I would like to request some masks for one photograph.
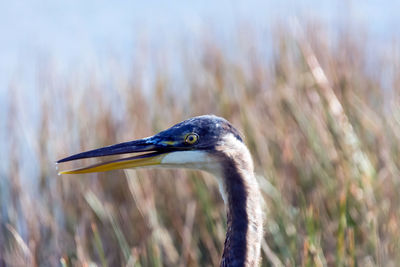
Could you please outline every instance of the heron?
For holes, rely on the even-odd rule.
[[[140,154],[76,169],[61,171],[60,174],[78,174],[108,171],[117,169],[138,168],[185,168],[205,171],[211,173],[217,178],[219,189],[225,204],[227,217],[227,231],[220,266],[258,266],[260,261],[260,250],[263,234],[262,196],[255,176],[252,158],[238,130],[229,123],[226,119],[212,115],[204,115],[185,120],[171,127],[152,136],[132,141],[117,144],[80,153],[61,159],[57,163],[65,162],[80,159],[130,153],[140,153]]]

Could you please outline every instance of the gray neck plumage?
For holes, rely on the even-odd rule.
[[[261,205],[261,196],[258,184],[254,176],[251,158],[247,161],[242,159],[242,157],[233,157],[225,158],[222,168],[222,174],[221,172],[224,194],[224,198],[227,208],[227,231],[223,254],[221,262],[221,266],[259,266],[261,241],[263,236],[263,221]]]

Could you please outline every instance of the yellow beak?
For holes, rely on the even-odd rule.
[[[143,139],[122,143],[110,146],[92,150],[76,154],[57,161],[59,163],[80,159],[87,158],[98,157],[128,153],[149,152],[147,153],[135,156],[96,164],[86,167],[71,170],[61,171],[60,170],[59,175],[64,174],[77,174],[97,172],[101,172],[119,169],[136,168],[159,165],[162,164],[162,160],[171,150],[167,150],[166,145],[163,143],[160,145],[157,139],[153,137],[149,137]]]
[[[121,159],[113,161],[96,164],[86,167],[71,170],[61,171],[58,173],[59,175],[66,174],[81,174],[86,173],[101,172],[120,169],[137,168],[149,166],[160,165],[165,154],[161,154],[157,153],[156,155],[150,156],[150,155],[155,153],[150,153],[152,154],[147,154],[139,156]]]

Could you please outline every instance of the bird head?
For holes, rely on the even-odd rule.
[[[225,119],[211,115],[206,115],[188,119],[173,126],[153,136],[141,139],[109,146],[84,152],[73,155],[60,160],[56,163],[66,162],[79,159],[133,153],[141,153],[138,155],[119,159],[72,170],[62,171],[59,174],[74,174],[100,172],[118,169],[163,167],[168,168],[185,168],[205,170],[214,174],[220,170],[222,157],[229,155],[231,148],[240,144],[245,147],[238,131]]]

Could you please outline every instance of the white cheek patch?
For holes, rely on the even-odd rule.
[[[195,169],[202,170],[209,172],[215,175],[217,179],[219,185],[219,189],[225,204],[227,200],[226,196],[226,192],[221,170],[222,170],[220,163],[206,152],[198,151],[177,151],[165,155],[161,162],[161,166],[174,168],[174,167]]]
[[[206,152],[200,151],[178,151],[176,152],[172,152],[165,155],[161,161],[161,165],[168,167],[175,167],[195,169],[203,170],[208,171],[214,173],[219,170],[219,163]]]
[[[165,155],[161,162],[163,164],[170,164],[183,165],[188,163],[203,162],[207,161],[208,156],[206,152],[198,151],[178,151],[176,152],[172,152]]]

